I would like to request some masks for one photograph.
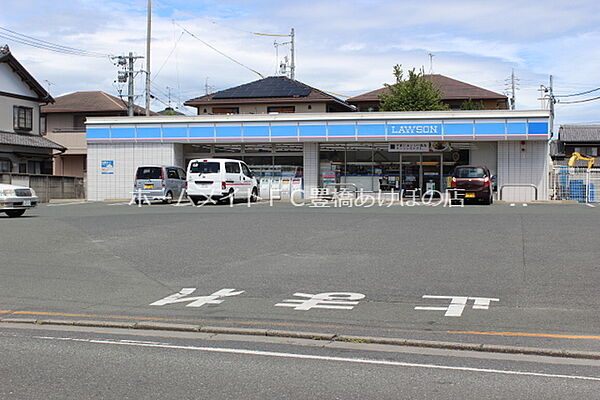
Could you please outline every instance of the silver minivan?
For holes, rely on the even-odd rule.
[[[187,184],[185,171],[182,167],[174,166],[147,165],[138,167],[136,173],[134,186],[133,197],[135,201],[146,201],[159,200],[165,203],[170,203],[175,199],[186,198],[186,190]]]

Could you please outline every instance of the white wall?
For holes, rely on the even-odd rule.
[[[38,96],[34,91],[30,89],[28,85],[24,82],[21,79],[12,69],[8,64],[4,63],[0,63],[0,91],[6,92],[8,93],[37,98]]]
[[[469,163],[472,165],[482,165],[487,166],[492,174],[497,175],[497,155],[498,147],[497,142],[474,142],[472,145],[473,149],[470,153],[470,159]]]
[[[303,156],[303,168],[304,188],[305,198],[309,197],[312,189],[319,186],[319,143],[304,143]]]
[[[142,165],[177,165],[175,144],[165,143],[121,143],[99,144],[89,143],[88,147],[87,168],[87,196],[90,201],[100,201],[108,199],[126,199],[131,198],[136,168]],[[114,174],[102,174],[101,160],[114,160]]]
[[[538,199],[543,200],[548,199],[547,187],[548,171],[548,145],[547,141],[509,141],[505,142],[498,142],[498,167],[497,165],[498,187],[499,192],[503,185],[518,184],[533,184],[537,186],[538,190]],[[534,199],[534,190],[531,188],[514,188],[508,187],[503,190],[502,200],[511,201],[530,201]]]

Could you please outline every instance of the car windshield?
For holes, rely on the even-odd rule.
[[[192,173],[204,174],[207,173],[218,173],[220,169],[220,164],[217,162],[194,162],[191,164],[190,171]]]
[[[481,178],[485,177],[485,173],[483,168],[474,167],[472,168],[458,168],[455,173],[456,178]]]
[[[137,179],[161,179],[162,175],[162,168],[158,167],[140,167],[137,171],[137,176],[136,174]]]

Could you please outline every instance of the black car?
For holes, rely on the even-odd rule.
[[[487,205],[492,204],[493,200],[494,182],[495,178],[486,166],[475,166],[468,165],[455,167],[451,183],[451,187],[455,189],[461,189],[458,194],[466,201],[477,201]]]

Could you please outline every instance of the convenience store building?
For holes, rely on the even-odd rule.
[[[458,165],[486,165],[497,178],[497,186],[502,192],[503,200],[524,201],[547,198],[548,150],[550,115],[548,111],[485,110],[479,111],[318,113],[302,114],[253,114],[189,116],[113,117],[88,118],[87,124],[88,165],[87,194],[89,201],[130,198],[136,167],[142,165],[178,165],[186,167],[190,159],[212,157],[240,159],[245,161],[262,181],[300,185],[306,194],[329,183],[350,183],[367,192],[411,190],[415,189],[445,191],[454,168]]]

